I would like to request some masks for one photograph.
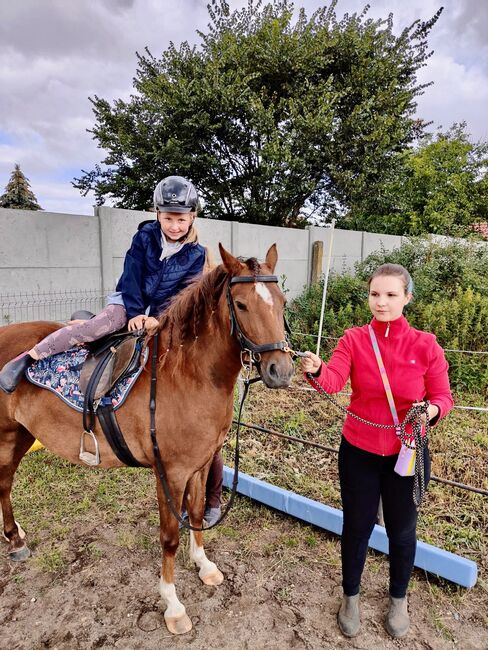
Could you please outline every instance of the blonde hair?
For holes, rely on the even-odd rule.
[[[203,273],[207,273],[213,269],[216,265],[215,259],[211,251],[208,247],[204,247],[206,252]],[[195,228],[196,213],[192,223],[187,235],[183,241],[186,243],[199,243],[198,235],[198,231],[196,227]]]

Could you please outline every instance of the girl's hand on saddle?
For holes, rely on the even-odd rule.
[[[144,327],[146,330],[150,335],[154,335],[158,329],[159,327],[159,321],[157,318],[151,317],[147,317],[144,324]]]
[[[427,420],[431,421],[439,414],[440,410],[438,406],[431,404],[430,404],[427,410],[427,414],[422,414],[421,416],[421,420],[424,426]],[[423,400],[422,402],[414,402],[414,405],[424,405],[424,404]]]
[[[145,329],[148,333],[153,334],[156,330],[159,324],[158,320],[153,317],[149,317],[145,315],[139,315],[132,318],[128,321],[128,331],[133,331]]]
[[[133,331],[140,330],[144,329],[145,321],[147,320],[147,316],[143,314],[144,315],[138,315],[130,319],[127,326],[128,327],[128,331]]]
[[[309,373],[313,374],[317,372],[320,368],[322,364],[322,360],[318,356],[308,350],[306,353],[307,356],[301,358],[301,368],[304,373]]]

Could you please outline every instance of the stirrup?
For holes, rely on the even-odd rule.
[[[99,446],[98,441],[94,433],[90,430],[88,431],[84,430],[81,435],[79,459],[84,463],[89,466],[98,466],[100,463],[100,459]],[[89,435],[94,443],[95,449],[95,455],[91,452],[85,450],[85,435]]]

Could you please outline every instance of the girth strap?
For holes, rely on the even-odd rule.
[[[92,431],[95,425],[96,415],[98,417],[102,430],[112,450],[119,460],[127,466],[138,467],[144,466],[135,459],[128,446],[119,427],[112,405],[110,404],[103,406],[99,404],[96,407],[94,403],[95,393],[100,380],[107,366],[112,363],[116,352],[114,345],[106,348],[100,355],[100,359],[88,382],[85,393],[85,397],[83,407],[83,427],[86,432]],[[113,344],[118,345],[127,337],[127,332],[122,336],[118,336],[111,340]]]
[[[104,406],[99,406],[96,412],[101,426],[107,440],[112,450],[121,462],[128,466],[135,467],[141,467],[145,466],[135,459],[130,450],[119,427],[112,405],[106,405]]]

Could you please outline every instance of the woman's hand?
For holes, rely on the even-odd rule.
[[[322,364],[322,360],[318,356],[308,350],[305,354],[308,356],[301,358],[301,368],[304,373],[309,373],[313,374],[317,372],[320,368]]]
[[[128,330],[132,331],[145,329],[148,333],[153,334],[159,326],[159,321],[153,317],[149,317],[145,315],[138,315],[128,320]]]
[[[421,415],[421,420],[424,425],[425,425],[427,420],[429,420],[429,422],[439,414],[440,410],[438,406],[431,404],[430,404],[427,410],[427,414],[425,414],[425,413]],[[414,402],[414,405],[423,405],[426,403],[422,401],[423,402]]]

